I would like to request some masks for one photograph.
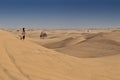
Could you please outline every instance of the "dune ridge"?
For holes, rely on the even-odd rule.
[[[81,36],[79,36],[75,37],[71,35],[71,36],[64,39],[60,41],[48,43],[46,43],[42,46],[52,49],[53,49],[59,52],[61,52],[65,54],[71,55],[76,57],[85,58],[91,58],[102,57],[115,55],[119,54],[120,50],[120,38],[118,37],[120,34],[120,32],[116,31],[118,32],[102,33],[104,32],[96,33],[82,33]]]
[[[120,64],[119,60],[120,55],[115,55],[106,57],[96,58],[80,58],[68,55],[62,54],[64,53],[57,52],[51,49],[48,49],[43,47],[38,44],[34,43],[30,41],[32,39],[27,39],[24,41],[22,41],[18,39],[12,34],[8,32],[0,30],[0,34],[2,34],[0,41],[0,64],[0,80],[119,80],[120,78],[119,73],[120,75]]]

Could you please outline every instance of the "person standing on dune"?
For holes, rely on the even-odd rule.
[[[22,28],[22,40],[26,39],[25,38],[25,33],[26,35],[25,28]]]

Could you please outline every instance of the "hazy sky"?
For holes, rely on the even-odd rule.
[[[120,25],[120,0],[0,0],[0,27],[6,27],[10,28],[21,27],[28,27],[49,28],[79,28],[103,27],[119,27]]]

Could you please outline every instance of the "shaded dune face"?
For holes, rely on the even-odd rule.
[[[68,38],[58,42],[48,44],[42,45],[48,48],[54,49],[57,48],[62,48],[68,46],[66,45],[73,41],[74,38],[70,37]]]
[[[32,42],[36,43],[37,44],[41,45],[47,48],[52,49],[59,52],[69,55],[74,56],[80,58],[92,58],[103,57],[115,55],[119,54],[120,50],[120,39],[119,34],[120,36],[120,30],[118,29],[119,30],[102,31],[104,32],[95,30],[92,31],[90,29],[89,32],[87,32],[81,31],[83,32],[76,30],[55,30],[47,31],[48,35],[48,36],[45,40],[41,40],[39,39],[39,35],[40,31],[35,31],[29,32],[28,37],[30,37]]]
[[[91,33],[93,34],[87,33],[83,33],[82,36],[76,38],[70,37],[65,39],[58,42],[42,45],[45,47],[49,48],[54,49],[59,52],[63,52],[62,53],[70,55],[81,58],[91,58],[102,57],[115,55],[120,54],[120,38],[118,38],[118,35],[120,35],[120,32],[116,31],[118,32],[104,33]],[[76,40],[79,38],[80,39],[81,37],[85,39],[80,40]],[[72,43],[75,42],[73,43],[75,44],[69,45]],[[77,41],[76,44],[75,41],[76,41]]]
[[[67,54],[77,57],[82,58],[91,58],[102,57],[109,56],[113,55],[120,54],[119,51],[120,53],[120,45],[116,42],[111,40],[103,39],[102,40],[90,41],[84,42],[73,46],[67,47],[56,49],[56,50],[64,53]]]

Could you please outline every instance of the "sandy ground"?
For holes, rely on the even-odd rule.
[[[40,39],[39,36],[41,30],[29,31],[27,31],[27,37],[25,41],[19,40],[18,34],[19,36],[20,32],[16,31],[9,32],[1,30],[0,31],[1,36],[0,43],[0,80],[120,80],[120,39],[119,34],[120,36],[120,32],[119,28],[114,30],[89,30],[91,31],[85,30],[51,30],[47,31],[48,35],[49,36],[45,39]]]

